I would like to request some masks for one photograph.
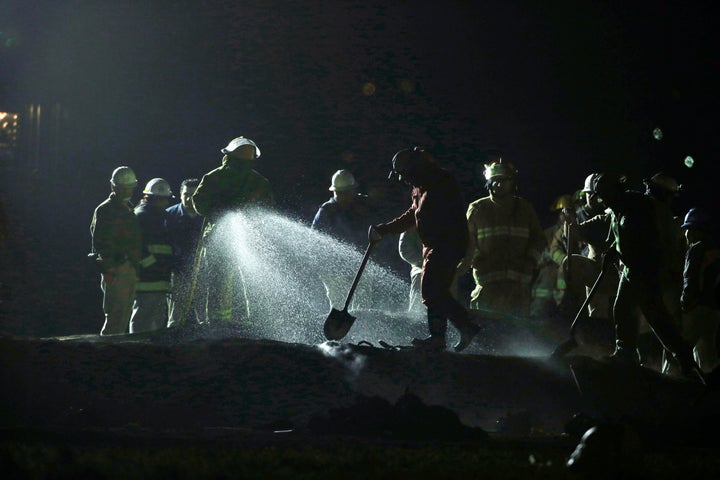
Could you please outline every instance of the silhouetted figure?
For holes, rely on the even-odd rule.
[[[103,292],[103,309],[105,320],[101,330],[101,335],[127,333],[135,294],[137,275],[137,268],[141,254],[141,235],[139,223],[131,208],[130,201],[137,186],[137,179],[133,170],[125,165],[114,169],[110,180],[111,190],[110,196],[95,209],[90,228],[92,239],[92,251],[101,270],[101,288]]]
[[[171,288],[171,273],[174,260],[172,247],[167,229],[167,208],[173,196],[168,182],[160,177],[150,180],[143,191],[143,198],[134,211],[140,225],[142,237],[142,254],[139,263],[139,279],[136,286],[136,293],[129,328],[130,334],[163,329],[167,327],[168,319],[168,299]]]
[[[204,308],[199,305],[198,296],[194,296],[188,312],[183,311],[192,289],[192,269],[202,228],[203,219],[196,211],[192,202],[192,197],[197,189],[200,179],[191,178],[183,180],[180,186],[180,202],[167,208],[167,228],[175,257],[172,274],[172,291],[169,303],[169,317],[168,326],[175,326],[187,321],[193,324],[201,323],[204,319]],[[181,318],[186,313],[188,318]]]
[[[206,321],[210,324],[226,324],[232,323],[236,314],[240,323],[249,322],[250,310],[241,269],[228,263],[226,255],[212,247],[212,238],[217,235],[218,221],[225,214],[235,210],[256,206],[274,206],[274,198],[268,180],[252,168],[252,162],[260,156],[260,150],[252,140],[244,137],[237,137],[221,150],[223,154],[222,165],[204,175],[192,199],[196,211],[206,218],[205,222],[203,255],[208,276],[208,285],[206,293]],[[241,311],[235,311],[233,307],[235,294],[240,296]]]
[[[695,359],[704,372],[711,372],[718,364],[718,347],[716,340],[720,326],[720,306],[718,302],[716,286],[720,273],[720,246],[714,235],[711,218],[703,209],[693,208],[687,212],[682,225],[689,247],[687,251],[683,275],[683,287],[680,301],[683,312],[683,332],[686,339],[694,349]]]
[[[425,339],[414,339],[413,344],[419,347],[434,349],[446,349],[447,320],[460,332],[461,338],[453,348],[458,352],[465,349],[479,332],[479,327],[471,322],[467,310],[451,295],[451,286],[455,277],[457,267],[467,247],[467,227],[464,215],[465,205],[460,186],[451,174],[440,167],[429,153],[418,147],[398,151],[393,159],[393,167],[389,176],[412,186],[412,204],[404,214],[389,222],[371,227],[370,237],[392,233],[401,233],[415,227],[423,245],[423,258],[421,288],[423,302],[427,308],[428,325],[430,336]]]
[[[637,192],[625,190],[621,176],[603,173],[595,181],[595,190],[611,212],[611,230],[621,267],[620,281],[614,306],[614,316],[616,327],[616,344],[612,359],[619,362],[636,365],[640,363],[637,349],[639,318],[637,311],[641,311],[663,346],[675,356],[684,375],[701,375],[688,344],[682,338],[664,302],[660,273],[662,266],[660,239],[667,235],[659,221],[654,201],[647,196]]]
[[[311,229],[327,234],[338,240],[349,244],[362,251],[367,245],[367,226],[371,221],[367,197],[358,192],[359,186],[353,174],[348,170],[343,169],[335,172],[331,179],[331,184],[328,190],[332,192],[332,197],[321,205],[316,213],[311,225]],[[354,276],[354,272],[341,273],[329,263],[327,270],[319,273],[331,308],[342,309],[345,301],[348,288],[352,283]],[[353,298],[352,308],[370,307],[372,303],[372,282],[367,280],[358,284],[358,289]]]

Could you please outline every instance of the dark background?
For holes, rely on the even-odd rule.
[[[198,177],[220,164],[222,146],[238,134],[253,138],[263,151],[256,168],[271,180],[281,210],[308,224],[320,203],[327,199],[330,177],[339,167],[352,169],[365,192],[386,205],[388,218],[401,212],[408,204],[407,191],[384,183],[392,155],[398,149],[417,144],[425,146],[462,180],[469,201],[486,194],[476,174],[486,149],[499,148],[519,169],[520,194],[533,202],[544,225],[553,221],[547,208],[557,195],[576,191],[591,171],[614,169],[629,175],[633,187],[660,169],[672,173],[686,188],[675,207],[680,216],[692,205],[718,206],[715,190],[717,21],[711,2],[660,1],[596,2],[586,0],[542,2],[528,0],[423,2],[223,0],[154,1],[0,0],[0,111],[23,112],[41,105],[42,119],[25,115],[19,144],[1,157],[2,197],[11,233],[3,245],[3,282],[13,290],[2,304],[2,332],[39,335],[97,332],[101,325],[99,278],[84,261],[90,245],[89,226],[93,208],[107,196],[110,172],[120,164],[133,166],[143,186],[151,177],[165,177],[175,188],[183,178]],[[688,154],[697,161],[691,170],[682,164]],[[652,138],[655,127],[663,130],[662,140]]]

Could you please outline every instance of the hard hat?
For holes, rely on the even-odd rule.
[[[122,187],[132,187],[136,186],[138,182],[136,176],[134,172],[130,167],[126,166],[120,166],[113,171],[110,181],[113,186]]]
[[[711,223],[711,219],[709,215],[704,211],[695,207],[690,209],[684,217],[684,221],[681,227],[684,228],[707,229]]]
[[[170,184],[165,180],[161,178],[152,178],[147,184],[145,188],[142,193],[148,195],[170,198],[172,195]]]
[[[432,156],[421,147],[415,147],[411,149],[404,149],[397,152],[392,159],[392,169],[388,175],[388,179],[399,179],[404,175],[406,175],[409,170],[414,168],[428,166],[435,163],[435,161]]]
[[[550,207],[550,211],[555,212],[567,208],[573,207],[573,199],[572,195],[568,194],[564,194],[556,198]]]
[[[489,164],[484,165],[485,168],[483,174],[486,180],[491,180],[492,178],[500,176],[514,178],[517,174],[517,170],[512,163],[505,161],[501,158],[500,159]]]
[[[599,174],[597,173],[591,173],[586,177],[582,191],[582,192],[589,193],[594,193],[594,184]]]
[[[352,173],[348,170],[343,169],[335,172],[332,177],[331,184],[329,188],[330,191],[335,191],[340,192],[349,190],[353,189],[357,187],[357,183]]]
[[[682,185],[678,184],[676,179],[670,175],[664,172],[659,172],[654,175],[649,179],[644,179],[643,182],[647,188],[656,187],[671,193],[678,194],[682,189]]]
[[[232,152],[238,148],[244,145],[252,145],[255,149],[255,157],[258,158],[261,154],[260,150],[256,144],[251,140],[242,136],[240,136],[230,141],[225,148],[221,149],[221,153],[228,154]]]
[[[598,173],[592,180],[591,191],[597,193],[602,196],[603,193],[607,193],[609,191],[622,191],[628,178],[623,175],[612,173]]]

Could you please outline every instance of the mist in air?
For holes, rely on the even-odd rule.
[[[236,281],[234,312],[244,312],[242,302],[244,286],[249,306],[249,321],[243,321],[239,327],[243,336],[295,343],[317,344],[325,341],[322,326],[331,308],[321,278],[325,276],[336,276],[342,284],[347,281],[342,298],[347,294],[365,252],[325,234],[312,230],[305,224],[264,209],[249,209],[225,215],[217,224],[206,248],[225,259],[226,268],[236,269],[243,281]],[[426,328],[425,319],[407,314],[409,280],[398,276],[388,268],[375,262],[371,256],[358,285],[349,312],[358,318],[352,330],[343,341],[375,341],[382,339],[391,343],[406,343],[414,336],[423,335]],[[200,278],[197,293],[203,295],[208,277],[213,272],[205,272]],[[335,305],[340,311],[344,305]]]

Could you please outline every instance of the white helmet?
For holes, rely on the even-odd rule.
[[[138,182],[136,176],[134,172],[130,167],[126,166],[120,166],[113,171],[110,181],[113,186],[120,187],[132,187],[136,186]]]
[[[167,181],[161,178],[154,178],[148,182],[144,190],[143,189],[143,194],[156,196],[161,197],[171,198],[172,196],[170,185]]]
[[[260,150],[256,144],[251,140],[242,136],[240,136],[230,141],[225,148],[221,149],[221,153],[228,154],[232,152],[241,146],[246,145],[252,145],[255,149],[255,157],[258,158],[261,154]]]
[[[594,185],[596,178],[600,175],[597,173],[591,173],[586,177],[582,191],[582,192],[587,193],[594,193],[595,189]]]
[[[340,192],[350,190],[356,188],[358,185],[352,173],[348,170],[343,169],[335,172],[331,180],[331,186],[329,187],[329,191],[335,191]]]

